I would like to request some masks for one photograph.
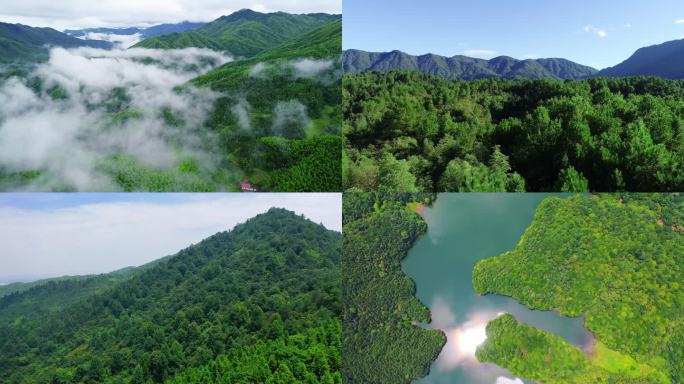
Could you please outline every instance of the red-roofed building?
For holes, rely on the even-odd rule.
[[[241,191],[248,192],[256,192],[260,191],[247,180],[244,180],[240,182],[240,187]]]

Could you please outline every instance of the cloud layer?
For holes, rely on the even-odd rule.
[[[0,85],[0,167],[10,172],[44,170],[45,174],[30,188],[41,190],[55,189],[58,182],[64,187],[82,190],[117,190],[109,179],[98,171],[98,163],[108,156],[118,153],[129,153],[148,167],[165,168],[174,166],[181,157],[189,156],[202,161],[204,166],[211,167],[211,159],[206,158],[206,143],[214,142],[198,129],[204,122],[218,95],[208,90],[186,87],[181,91],[177,88],[196,76],[231,59],[218,52],[194,48],[179,50],[149,50],[139,49],[107,51],[89,48],[71,49],[56,48],[51,50],[50,61],[36,68],[32,80],[13,78]],[[34,85],[36,77],[42,85],[42,91],[36,92]]]
[[[323,223],[327,228],[339,231],[341,227],[341,194],[295,194],[280,193],[276,194],[191,194],[177,202],[163,201],[159,194],[145,194],[143,200],[89,203],[54,209],[39,209],[5,205],[0,207],[0,232],[4,234],[0,246],[0,282],[7,282],[13,276],[40,275],[52,276],[109,272],[126,266],[139,265],[176,252],[189,245],[221,231],[227,230],[251,217],[272,207],[282,207],[304,215],[315,223]],[[24,203],[40,199],[43,194],[20,194],[16,197]]]
[[[93,27],[111,27],[144,26],[162,23],[174,23],[186,20],[195,21],[211,21],[223,15],[227,15],[244,8],[249,8],[256,11],[267,12],[312,13],[316,12],[341,13],[342,9],[341,0],[233,0],[229,1],[215,0],[70,0],[54,1],[50,0],[0,0],[0,20],[12,23],[22,23],[34,26],[43,26],[52,27],[60,30]]]
[[[600,38],[604,38],[608,35],[606,30],[592,25],[588,25],[583,28],[584,32],[588,33],[593,34]]]

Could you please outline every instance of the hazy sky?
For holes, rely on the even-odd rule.
[[[568,1],[546,0],[373,0],[344,0],[344,47],[376,51],[388,51],[397,49],[413,54],[434,53],[447,56],[459,54],[485,58],[503,55],[521,58],[562,57],[600,69],[618,64],[628,58],[638,48],[684,37],[684,0],[578,0]]]
[[[21,23],[33,26],[53,27],[59,30],[90,27],[111,27],[134,26],[164,23],[173,23],[186,20],[195,21],[211,21],[223,15],[227,15],[243,8],[247,8],[262,12],[282,11],[292,13],[310,13],[314,12],[341,13],[341,0],[0,0],[0,22]]]
[[[177,252],[186,247],[218,232],[228,230],[247,219],[274,207],[282,207],[304,215],[315,223],[322,223],[329,229],[341,231],[341,194],[239,194],[137,194],[133,193],[113,194],[54,194],[0,194],[0,284],[30,278],[110,272],[128,266],[136,266]]]

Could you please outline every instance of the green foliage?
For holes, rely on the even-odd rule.
[[[583,352],[559,337],[523,324],[519,324],[512,315],[506,314],[490,322],[487,326],[487,341],[477,349],[476,356],[481,362],[492,362],[508,369],[515,375],[550,384],[636,383],[665,384],[670,383],[667,377],[650,367],[638,365],[619,353],[603,350],[603,354],[610,353],[619,358],[621,364],[609,370],[603,367],[603,362],[587,357]]]
[[[180,48],[195,47],[226,51],[233,55],[240,57],[251,57],[310,31],[332,21],[341,19],[339,15],[316,14],[300,15],[282,13],[284,12],[265,14],[249,10],[241,10],[228,16],[224,16],[202,27],[195,30],[149,38],[138,43],[133,47],[142,48],[175,49]]]
[[[384,73],[366,73],[345,77],[343,81],[343,97],[345,148],[345,189],[378,190],[376,165],[389,154],[399,161],[407,160],[419,191],[511,191],[525,188],[529,191],[617,191],[676,191],[684,189],[684,82],[652,78],[592,79],[580,81],[494,79],[473,81],[451,81],[414,72],[394,72]]]
[[[82,296],[48,312],[17,314],[15,321],[0,324],[0,369],[3,383],[225,383],[228,377],[230,383],[283,383],[295,381],[313,383],[341,383],[340,235],[291,212],[274,208],[226,232],[219,233],[152,265],[134,270],[125,280],[110,283],[95,291],[80,291]],[[32,294],[36,299],[54,297],[65,290],[46,284]],[[87,284],[75,279],[67,284]]]
[[[271,163],[264,162],[264,167],[279,166],[269,173],[268,188],[273,191],[297,191],[301,192],[316,191],[339,191],[341,187],[341,166],[340,161],[342,149],[342,139],[338,136],[325,136],[304,140],[296,140],[290,141],[289,146],[284,152],[282,158],[283,162]]]
[[[556,184],[556,190],[563,192],[589,192],[588,180],[580,173],[576,171],[573,167],[570,167],[561,171],[559,175],[559,178]]]
[[[578,195],[566,199],[548,198],[538,207],[533,221],[514,251],[481,261],[476,265],[473,275],[473,286],[479,294],[494,293],[510,296],[531,308],[546,310],[556,309],[568,316],[585,315],[585,326],[607,347],[661,371],[674,383],[684,383],[684,349],[682,344],[684,332],[684,290],[681,283],[684,279],[684,234],[679,223],[684,223],[684,198],[679,195],[654,195],[630,194],[622,197],[614,195]]]
[[[303,78],[286,69],[290,59],[301,58],[330,59],[334,64],[341,49],[341,22],[334,21],[274,48],[266,51],[251,59],[230,63],[193,80],[194,85],[210,87],[214,90],[237,96],[227,96],[218,100],[207,125],[219,135],[222,147],[227,155],[227,164],[241,168],[246,177],[262,190],[279,191],[341,191],[341,169],[340,164],[342,145],[340,134],[341,118],[341,77],[338,69],[334,65],[320,78]],[[279,106],[290,110],[301,104],[311,126],[298,119],[290,119],[277,128],[275,112]],[[251,69],[258,63],[268,69],[265,74],[257,76],[250,75]],[[235,110],[235,105],[248,105],[242,113],[246,115],[247,125]]]
[[[104,173],[109,175],[122,190],[127,192],[138,191],[172,192],[183,191],[211,192],[215,189],[214,185],[205,181],[199,174],[199,170],[196,163],[190,160],[186,160],[180,163],[177,169],[155,169],[147,167],[131,156],[124,154],[116,154],[106,159],[100,163],[99,168]]]
[[[406,208],[408,202],[414,201],[423,202],[423,195],[395,194],[344,193],[343,202],[343,255],[342,262],[344,313],[343,344],[344,365],[343,378],[345,383],[408,383],[426,375],[431,363],[437,356],[447,338],[441,331],[420,329],[415,322],[430,322],[430,311],[415,298],[415,284],[401,270],[401,261],[415,241],[426,231],[426,223],[415,213]]]

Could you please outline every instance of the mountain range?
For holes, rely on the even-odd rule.
[[[55,46],[67,48],[88,47],[107,49],[111,48],[112,44],[106,41],[92,40],[83,40],[68,35],[51,28],[44,28],[32,27],[20,24],[16,24],[0,23],[0,63],[35,61],[47,60],[48,56],[48,46]]]
[[[473,80],[496,77],[511,78],[525,78],[536,79],[543,78],[566,79],[579,79],[588,77],[598,73],[596,69],[578,64],[564,59],[538,59],[518,60],[506,56],[502,56],[487,60],[458,55],[451,57],[447,57],[431,54],[413,56],[397,50],[383,53],[357,50],[345,50],[343,57],[343,67],[345,74],[352,75],[367,71],[387,72],[393,70],[401,70],[416,71],[449,79]]]
[[[394,70],[416,71],[448,79],[472,80],[496,77],[512,79],[520,78],[529,79],[547,78],[571,80],[601,77],[657,76],[668,79],[684,79],[684,40],[674,40],[657,45],[641,48],[625,61],[613,67],[599,70],[560,58],[519,60],[506,56],[502,56],[487,60],[458,55],[450,58],[433,54],[413,56],[397,50],[389,52],[368,52],[360,50],[345,50],[343,57],[343,66],[345,74],[352,75],[367,71],[374,71],[383,73]]]
[[[327,383],[340,382],[341,370],[340,269],[341,235],[290,211],[273,208],[227,231],[219,233],[144,268],[127,269],[121,273],[46,282],[0,299],[0,370],[3,383],[197,383],[296,382]]]
[[[183,21],[183,22],[171,24],[160,24],[145,28],[134,27],[126,28],[93,28],[64,30],[64,33],[77,38],[84,38],[90,33],[97,33],[119,35],[129,35],[140,34],[142,39],[160,36],[173,33],[180,33],[200,28],[206,25],[208,23],[200,22],[195,22]]]
[[[198,47],[226,51],[236,56],[243,57],[251,57],[270,48],[273,48],[293,38],[316,29],[336,20],[341,20],[341,16],[320,13],[296,15],[282,12],[270,13],[262,13],[244,9],[230,15],[221,17],[198,29],[146,39],[138,43],[134,47],[167,49],[172,48]]]

